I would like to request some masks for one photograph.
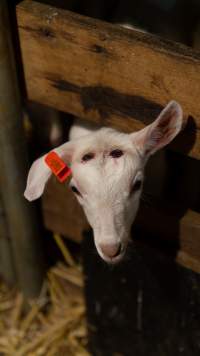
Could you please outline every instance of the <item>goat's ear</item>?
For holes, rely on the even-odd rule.
[[[24,193],[25,198],[30,201],[32,201],[40,197],[42,194],[44,190],[46,184],[52,173],[50,169],[45,162],[45,159],[46,155],[44,155],[33,163],[28,174],[26,189]],[[74,146],[72,142],[68,142],[64,144],[52,150],[54,150],[66,163],[68,163],[72,160],[71,159],[73,152],[73,148]]]
[[[153,154],[160,149],[172,141],[179,132],[181,131],[183,123],[183,115],[181,106],[175,101],[170,101],[167,106],[163,109],[158,117],[154,122],[143,129],[130,135],[132,140],[132,141],[142,155],[148,156]]]

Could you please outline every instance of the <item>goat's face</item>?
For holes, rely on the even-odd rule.
[[[110,263],[115,263],[122,259],[128,243],[130,228],[135,218],[139,205],[143,182],[145,165],[150,155],[170,142],[178,133],[181,129],[182,125],[182,111],[180,105],[175,102],[170,102],[155,121],[150,125],[139,131],[132,134],[124,134],[108,128],[104,128],[80,138],[69,142],[59,147],[54,150],[67,162],[71,162],[72,174],[70,185],[80,204],[82,205],[89,222],[93,229],[96,248],[100,256],[106,261]],[[30,200],[38,198],[43,192],[46,182],[50,176],[51,172],[44,162],[44,156],[33,164],[29,173],[25,197]]]
[[[103,128],[94,133],[90,134],[82,139],[82,145],[75,150],[72,162],[73,177],[70,183],[71,187],[84,210],[88,220],[93,229],[96,248],[101,257],[108,262],[114,263],[120,260],[125,252],[128,241],[130,229],[132,223],[137,213],[142,188],[144,164],[144,161],[134,146],[130,135],[120,133],[114,130],[107,128]]]

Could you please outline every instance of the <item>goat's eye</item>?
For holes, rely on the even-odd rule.
[[[77,188],[75,186],[71,186],[71,189],[75,194],[80,195],[81,195]]]
[[[140,190],[142,186],[142,180],[141,179],[137,179],[134,183],[131,189],[130,195],[131,193],[131,195],[136,192]]]
[[[114,158],[118,158],[122,156],[123,155],[123,151],[119,149],[116,149],[110,152],[110,156]]]
[[[94,156],[94,153],[89,153],[85,154],[82,158],[82,161],[86,162],[94,158],[95,154]]]

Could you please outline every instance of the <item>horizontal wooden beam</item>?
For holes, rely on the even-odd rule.
[[[157,37],[152,35],[134,30],[123,29],[116,25],[85,17],[68,11],[55,8],[33,1],[27,0],[21,2],[17,8],[17,15],[27,91],[29,99],[104,125],[112,126],[127,132],[139,129],[153,120],[164,105],[171,99],[177,100],[182,106],[186,117],[190,117],[189,122],[184,131],[173,144],[174,149],[196,158],[200,158],[200,55],[194,52],[189,48]]]

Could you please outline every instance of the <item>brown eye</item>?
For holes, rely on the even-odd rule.
[[[114,158],[118,158],[122,156],[123,155],[123,151],[118,149],[116,149],[110,152],[110,156]]]
[[[94,158],[95,154],[94,156],[94,153],[89,153],[85,154],[82,158],[82,161],[85,162],[86,162]]]
[[[137,179],[135,183],[133,185],[131,189],[130,195],[131,193],[131,195],[136,192],[140,190],[142,186],[142,180],[141,179]]]
[[[80,195],[81,195],[77,188],[75,186],[71,186],[71,189],[75,194]]]

